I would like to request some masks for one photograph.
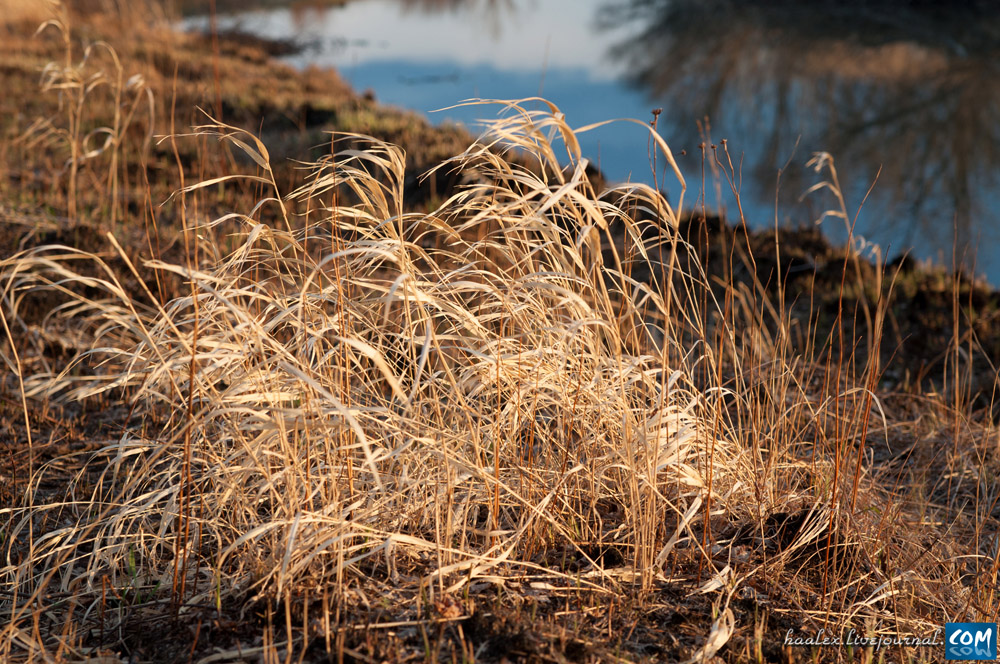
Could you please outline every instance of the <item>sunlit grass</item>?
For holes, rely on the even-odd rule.
[[[118,411],[115,438],[70,456],[79,466],[68,478],[65,456],[34,469],[15,503],[3,507],[0,659],[75,660],[147,622],[171,618],[195,622],[204,610],[257,613],[265,659],[304,654],[309,645],[343,657],[347,629],[379,611],[379,622],[421,629],[426,658],[442,657],[426,631],[468,619],[505,592],[606,609],[625,597],[641,610],[662,601],[668,589],[711,599],[710,616],[677,651],[694,660],[715,656],[759,658],[766,621],[747,623],[749,605],[808,629],[827,627],[926,637],[947,619],[995,619],[996,536],[991,427],[959,414],[958,396],[924,395],[917,421],[895,411],[879,391],[881,337],[894,280],[880,268],[870,282],[857,255],[846,258],[836,324],[802,330],[782,292],[775,299],[753,270],[748,281],[708,271],[681,229],[692,216],[648,185],[626,184],[599,191],[588,175],[575,130],[553,104],[503,101],[505,112],[476,143],[438,168],[440,173],[461,172],[465,185],[430,212],[412,212],[404,205],[405,157],[395,145],[357,134],[338,135],[330,156],[304,166],[297,187],[284,192],[266,145],[246,130],[216,122],[159,140],[179,157],[187,140],[208,164],[215,149],[237,152],[247,174],[213,173],[178,190],[167,204],[180,207],[179,250],[141,261],[110,232],[103,253],[64,245],[37,246],[0,261],[6,365],[13,372],[26,420],[33,404],[98,403]],[[122,140],[132,114],[102,124],[100,190],[118,201],[118,153],[149,146]],[[258,194],[215,220],[198,214],[202,200],[232,185]],[[83,164],[88,140],[71,112],[53,139]],[[71,63],[47,77],[87,104]],[[71,222],[78,216],[76,170],[64,174]],[[104,230],[120,229],[129,211],[112,203]],[[56,340],[74,356],[64,364],[44,358]],[[862,338],[845,338],[843,321],[864,321]],[[652,133],[657,159],[672,164],[669,147]],[[847,288],[855,288],[860,311],[843,311]],[[828,183],[848,221],[836,178]],[[848,651],[824,651],[816,656],[842,660]],[[945,459],[931,452],[947,442]]]

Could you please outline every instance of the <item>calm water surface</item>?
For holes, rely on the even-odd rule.
[[[892,258],[904,250],[951,266],[953,256],[1000,286],[1000,10],[978,2],[956,8],[928,2],[836,3],[782,0],[356,0],[341,8],[256,10],[219,18],[221,29],[238,27],[267,37],[295,40],[306,48],[286,60],[300,68],[313,64],[334,66],[358,91],[371,90],[381,102],[416,109],[435,123],[461,122],[477,133],[479,120],[496,116],[498,107],[446,108],[468,98],[508,99],[543,96],[559,106],[573,127],[620,117],[650,121],[652,108],[663,108],[658,129],[674,151],[689,184],[684,206],[698,205],[703,192],[708,206],[739,216],[733,189],[739,190],[744,216],[752,226],[813,224],[838,203],[828,190],[809,190],[831,174],[807,167],[815,152],[832,153],[850,217],[857,215],[856,233],[867,248]],[[620,122],[580,137],[586,154],[612,180],[654,181],[643,127]],[[733,166],[732,184],[714,168],[711,147],[703,161],[701,144],[720,146],[724,138]],[[846,239],[844,220],[828,217],[821,224],[835,242]],[[675,177],[657,177],[674,203],[681,194]],[[208,20],[192,17],[189,27],[204,28]]]

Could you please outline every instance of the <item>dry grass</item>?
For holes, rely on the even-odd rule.
[[[796,305],[755,278],[743,284],[728,272],[709,275],[681,230],[687,217],[652,188],[633,184],[597,192],[573,130],[555,106],[539,112],[511,102],[482,138],[440,168],[465,173],[469,184],[429,212],[411,213],[402,203],[406,164],[398,147],[359,135],[344,135],[333,154],[307,165],[299,186],[285,193],[265,144],[242,129],[215,122],[160,145],[218,142],[252,167],[252,174],[209,176],[176,192],[184,251],[138,263],[111,233],[104,253],[62,245],[28,248],[0,262],[5,360],[29,438],[38,404],[88,404],[111,413],[118,430],[99,444],[31,466],[3,516],[0,658],[12,661],[78,661],[111,653],[161,659],[312,661],[329,657],[494,660],[509,657],[621,661],[650,655],[679,660],[854,659],[852,649],[798,650],[781,647],[786,628],[802,635],[853,629],[868,636],[929,636],[947,620],[996,620],[998,460],[993,425],[968,416],[967,374],[952,375],[950,393],[905,397],[881,392],[881,341],[894,275],[868,283],[857,255],[845,261],[834,325],[791,314]],[[248,183],[259,196],[217,219],[200,214],[220,189]],[[99,160],[151,146],[122,140],[133,114],[110,118]],[[60,140],[79,161],[90,154],[70,109]],[[87,102],[70,62],[45,78]],[[863,655],[931,662],[937,649],[897,648]],[[231,640],[232,646],[197,651],[203,622]],[[677,629],[643,639],[667,607],[682,613]],[[72,354],[68,363],[46,360],[56,342]],[[72,220],[79,212],[70,171],[66,200]],[[128,220],[128,208],[110,206],[110,228]],[[112,160],[102,187],[115,192],[118,165]],[[672,164],[669,148],[653,133],[657,158]],[[160,652],[142,651],[149,633],[161,636]],[[843,311],[848,290],[855,288],[859,311]],[[527,624],[515,633],[497,624]]]
[[[206,270],[156,263],[152,269],[179,272],[191,285],[191,295],[141,307],[109,271],[105,279],[75,277],[67,265],[97,257],[67,248],[41,248],[10,260],[5,279],[11,296],[40,287],[66,288],[73,281],[99,292],[80,299],[64,312],[89,323],[95,349],[80,356],[103,368],[96,376],[35,375],[26,382],[26,394],[80,399],[121,392],[143,420],[162,422],[153,435],[130,431],[91,461],[107,469],[87,502],[87,517],[36,542],[25,530],[39,510],[14,511],[11,538],[28,544],[23,563],[5,572],[26,598],[58,579],[59,591],[84,597],[102,587],[173,590],[176,600],[215,605],[235,596],[299,596],[310,587],[325,587],[337,598],[376,568],[393,579],[406,570],[397,592],[447,597],[484,578],[497,582],[512,575],[611,589],[620,581],[595,569],[585,581],[532,562],[552,541],[614,543],[629,552],[630,566],[648,588],[661,573],[669,549],[660,546],[664,524],[687,515],[674,536],[683,536],[706,488],[701,452],[711,446],[728,471],[714,473],[715,490],[729,500],[746,499],[747,461],[731,443],[713,442],[702,397],[692,390],[681,367],[668,369],[663,355],[679,351],[649,343],[665,333],[652,319],[668,320],[667,302],[644,284],[626,284],[616,269],[601,268],[599,245],[611,222],[639,228],[620,205],[642,203],[672,223],[674,213],[656,192],[637,186],[618,206],[596,200],[580,166],[564,181],[543,131],[572,132],[559,118],[524,114],[494,128],[498,139],[533,146],[559,179],[547,182],[477,146],[461,157],[461,165],[476,164],[486,183],[462,192],[429,215],[404,215],[399,206],[404,163],[398,150],[380,143],[313,166],[312,178],[289,198],[311,197],[318,206],[330,189],[346,183],[360,201],[352,206],[325,207],[326,220],[292,232],[249,221],[242,245]],[[241,147],[266,169],[266,149],[228,126],[204,128]],[[604,524],[599,506],[621,506],[620,523]],[[441,247],[423,247],[422,238],[433,233]],[[316,261],[306,242],[325,247]],[[13,614],[12,629],[31,614]],[[278,195],[261,204],[282,205]]]
[[[0,26],[6,27],[21,24],[30,24],[37,25],[54,16],[53,2],[46,0],[0,0]]]

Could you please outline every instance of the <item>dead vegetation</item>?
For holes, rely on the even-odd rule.
[[[919,379],[893,379],[892,323],[903,273],[861,261],[855,252],[805,252],[825,265],[794,271],[796,249],[767,250],[762,235],[722,225],[715,231],[647,186],[595,184],[569,121],[553,106],[530,112],[523,101],[434,173],[466,184],[438,192],[420,212],[406,196],[412,173],[400,148],[377,138],[342,134],[296,173],[253,130],[202,118],[194,131],[163,110],[162,87],[134,74],[113,46],[97,44],[80,60],[65,13],[47,32],[60,38],[67,57],[46,69],[42,85],[63,103],[41,123],[11,126],[4,144],[6,258],[0,264],[5,365],[2,412],[7,447],[3,478],[0,657],[6,661],[280,661],[372,660],[687,661],[937,661],[941,646],[812,648],[786,645],[786,638],[828,633],[930,639],[946,620],[997,620],[997,433],[981,398],[995,382],[994,355],[963,318],[961,280],[943,281],[954,302],[950,342]],[[171,197],[149,178],[172,161]],[[671,162],[669,147],[656,143],[657,158]]]

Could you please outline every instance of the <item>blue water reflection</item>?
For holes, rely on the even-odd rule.
[[[953,247],[992,282],[1000,285],[1000,241],[996,225],[1000,203],[1000,57],[1000,21],[988,11],[980,16],[911,3],[918,8],[904,11],[895,3],[844,4],[710,0],[357,0],[341,8],[257,11],[221,18],[220,25],[307,44],[306,50],[288,59],[294,66],[333,65],[359,91],[370,89],[381,102],[415,109],[436,122],[460,122],[472,128],[496,109],[469,106],[436,111],[472,97],[521,98],[542,95],[561,107],[574,127],[621,116],[648,120],[653,107],[663,107],[659,130],[673,149],[689,183],[688,205],[704,190],[707,205],[737,215],[733,187],[739,190],[746,221],[756,226],[812,223],[836,202],[825,190],[802,197],[821,178],[805,165],[815,151],[832,152],[851,216],[862,205],[856,232],[891,256],[906,249],[950,265]],[[619,123],[580,137],[585,152],[611,180],[653,181],[643,128]],[[724,138],[735,170],[732,186],[713,169],[711,144]],[[827,218],[823,226],[836,241],[846,238],[844,222]],[[673,201],[680,193],[673,177],[659,178]],[[708,133],[707,164],[699,147]]]

